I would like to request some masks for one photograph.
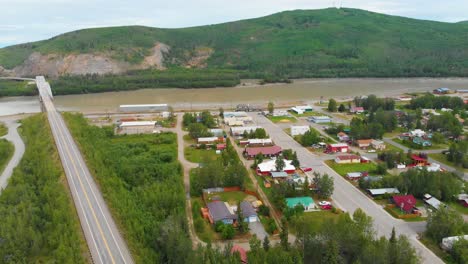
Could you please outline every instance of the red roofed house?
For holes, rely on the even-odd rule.
[[[411,158],[413,162],[413,166],[424,166],[428,165],[428,163],[427,159],[414,154],[411,157]]]
[[[254,159],[257,154],[263,154],[263,156],[268,157],[276,157],[280,154],[282,153],[282,148],[278,146],[269,146],[267,147],[249,147],[245,148],[244,153],[243,153],[246,158],[250,159]]]
[[[216,147],[217,150],[221,150],[221,151],[226,149],[226,144],[217,144]]]
[[[361,140],[357,140],[357,146],[362,149],[366,149],[370,147],[372,140],[373,139],[359,139]]]
[[[413,213],[415,210],[416,200],[414,196],[412,195],[396,195],[392,197],[392,199],[396,206],[405,212],[409,214]]]
[[[338,156],[335,158],[335,162],[339,164],[352,163],[360,163],[361,161],[361,157],[357,155],[340,155],[342,156]]]
[[[239,253],[241,262],[243,263],[247,263],[247,254],[245,249],[237,245],[233,245],[233,247],[231,249],[231,254],[235,254],[233,253],[235,252]]]
[[[286,177],[287,175],[295,173],[296,168],[292,164],[292,160],[288,160],[284,159],[285,165],[281,172],[276,169],[276,160],[267,160],[259,164],[258,165],[256,170],[258,175],[270,176],[281,177]],[[283,173],[281,174],[283,175],[274,175],[272,174],[277,174],[279,172]]]
[[[337,143],[335,144],[328,144],[326,148],[326,153],[333,153],[340,152],[344,153],[348,152],[349,148],[349,146],[345,143]]]

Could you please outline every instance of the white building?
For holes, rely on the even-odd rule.
[[[230,126],[243,126],[244,124],[253,122],[253,121],[252,117],[248,116],[241,116],[237,117],[236,116],[232,117],[225,117],[224,120],[225,124],[229,125]]]
[[[120,105],[118,109],[122,112],[158,112],[167,111],[168,109],[168,105],[166,104],[139,104],[135,105]]]
[[[155,129],[156,121],[132,121],[130,122],[122,122],[118,127],[118,132],[121,134],[136,134],[151,133],[155,132],[154,129]]]
[[[224,118],[231,117],[245,117],[249,115],[245,112],[224,112],[223,114]]]
[[[304,114],[305,112],[309,112],[313,111],[312,107],[309,105],[304,105],[300,106],[295,106],[290,109],[292,111],[296,113],[297,114]]]
[[[309,121],[315,123],[331,123],[331,118],[327,116],[313,116],[309,118]]]
[[[442,249],[447,250],[451,250],[455,242],[460,241],[458,240],[463,239],[468,240],[468,235],[463,235],[465,236],[455,236],[443,238],[441,244]]]
[[[426,134],[426,132],[420,129],[417,129],[410,131],[410,135],[413,137],[424,137]]]
[[[308,126],[291,126],[291,136],[303,135],[307,132],[310,131],[310,127]]]
[[[223,141],[223,138],[213,137],[202,137],[197,139],[199,145],[200,144],[213,144],[220,141]]]
[[[242,127],[231,127],[230,129],[231,135],[236,136],[240,136],[244,134],[244,132],[256,131],[255,130],[263,127],[257,126],[244,126]]]

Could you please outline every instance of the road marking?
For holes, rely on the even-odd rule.
[[[74,160],[66,143],[65,145],[65,149],[71,161],[77,177],[76,177],[79,181],[80,185],[82,189],[88,204],[91,210],[91,212],[96,223],[99,231],[109,255],[111,257],[111,261],[115,264],[115,261],[112,253],[110,250],[107,240],[104,235],[102,228],[98,220],[95,212],[93,207],[92,206],[86,190],[82,181],[80,177]],[[54,118],[57,118],[53,115],[55,114],[59,115],[55,108],[50,101],[46,99],[45,104],[46,104],[46,108],[47,110],[47,106],[51,109],[47,111],[50,113],[49,117],[54,117],[50,119],[54,121],[58,124]],[[61,130],[59,126],[57,126],[57,131],[63,142],[65,142],[65,139]],[[49,111],[52,110],[54,111]]]

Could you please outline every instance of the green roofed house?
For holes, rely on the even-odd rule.
[[[313,199],[310,197],[295,197],[293,198],[286,198],[286,203],[289,208],[293,208],[300,204],[304,207],[305,211],[311,211],[316,208],[316,206]]]

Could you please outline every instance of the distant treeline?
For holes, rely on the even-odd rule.
[[[149,70],[131,71],[122,75],[102,75],[64,76],[50,82],[53,91],[55,95],[71,94],[94,93],[112,91],[116,91],[133,90],[147,88],[201,88],[224,87],[232,87],[237,85],[241,82],[239,76],[236,71],[211,69],[173,69],[164,71]]]
[[[24,81],[4,80],[0,80],[0,97],[9,96],[31,96],[39,94],[34,84],[30,85],[29,84],[28,82]]]

